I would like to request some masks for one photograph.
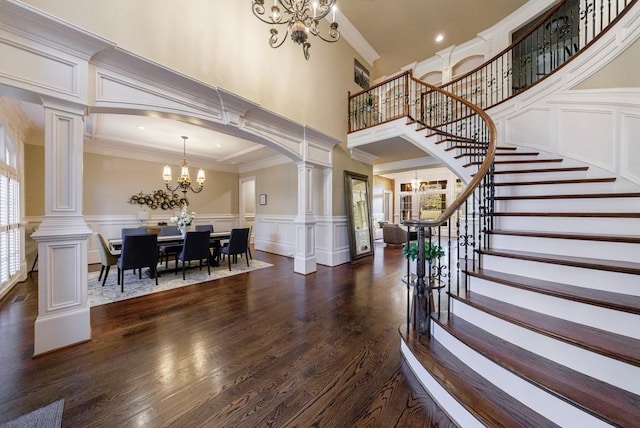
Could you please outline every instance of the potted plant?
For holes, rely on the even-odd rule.
[[[445,253],[442,247],[436,244],[433,244],[426,240],[424,243],[425,256],[425,260],[428,261],[441,257],[445,255]],[[418,242],[411,242],[403,244],[402,253],[405,258],[409,258],[413,261],[417,259],[418,255]]]

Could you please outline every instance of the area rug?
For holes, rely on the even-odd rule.
[[[232,264],[231,272],[225,262],[219,267],[211,267],[211,275],[208,275],[206,266],[201,270],[197,267],[188,269],[186,273],[186,280],[182,280],[182,271],[180,266],[177,275],[171,271],[161,273],[158,279],[158,285],[155,285],[155,280],[146,276],[143,271],[142,279],[138,279],[138,273],[133,274],[133,270],[125,270],[124,292],[121,292],[121,287],[117,283],[117,266],[112,267],[104,287],[101,285],[102,281],[98,281],[99,271],[88,273],[88,293],[89,303],[91,307],[128,299],[158,292],[214,280],[273,266],[268,263],[252,259],[248,268],[244,259],[239,259],[238,263]],[[159,266],[159,270],[163,269],[165,265]],[[174,264],[170,263],[170,268]]]
[[[27,414],[23,415],[12,421],[0,425],[0,428],[57,428],[61,426],[62,417],[64,405],[64,399],[57,401]]]

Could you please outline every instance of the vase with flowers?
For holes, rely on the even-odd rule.
[[[184,204],[180,212],[176,215],[170,218],[171,222],[175,223],[183,236],[185,235],[188,229],[192,224],[196,216],[196,213],[188,210],[188,205]]]

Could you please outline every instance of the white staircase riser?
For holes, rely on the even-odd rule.
[[[633,338],[640,339],[640,331],[637,327],[640,323],[640,316],[628,313],[547,295],[501,284],[470,276],[470,288],[472,292],[547,315]]]
[[[563,239],[505,235],[495,234],[490,236],[490,242],[491,248],[503,250],[530,250],[539,253],[614,260],[622,260],[632,262],[637,262],[640,258],[640,244],[636,243],[613,242],[605,241],[592,241],[572,239]]]
[[[549,393],[500,366],[469,347],[435,323],[433,330],[433,338],[439,342],[455,355],[465,355],[464,361],[469,367],[499,388],[541,415],[560,426],[575,426],[608,427],[609,425],[554,395]]]
[[[489,270],[500,271],[517,275],[573,285],[588,288],[636,296],[640,296],[640,276],[632,274],[577,267],[515,259],[490,255],[483,255],[482,262],[482,267]]]
[[[640,229],[640,218],[585,217],[515,216],[494,216],[494,228],[506,230],[522,230],[543,231],[565,233],[602,233],[618,235],[636,235]]]
[[[636,212],[640,212],[640,198],[569,198],[565,199],[533,199],[511,200],[499,200],[495,201],[495,210],[499,212]]]
[[[470,306],[460,301],[454,300],[452,307],[454,313],[469,322],[484,329],[490,333],[529,351],[579,372],[616,386],[636,394],[640,394],[640,368],[553,338],[505,321]],[[565,426],[588,426],[590,425],[568,424]]]
[[[621,185],[616,186],[616,182],[588,182],[584,183],[571,183],[549,184],[508,185],[495,186],[495,196],[517,196],[571,194],[580,194],[605,193],[629,190]]]
[[[562,180],[581,179],[589,177],[588,172],[583,170],[581,171],[568,171],[546,172],[530,172],[524,173],[502,174],[495,174],[495,183],[516,182],[525,182],[547,180]],[[503,169],[506,171],[510,171],[517,170],[514,168],[512,169]]]

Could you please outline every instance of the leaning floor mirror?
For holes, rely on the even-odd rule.
[[[368,176],[348,171],[345,171],[345,194],[347,213],[351,261],[353,261],[373,254],[372,235],[369,203],[370,199],[369,194]]]

